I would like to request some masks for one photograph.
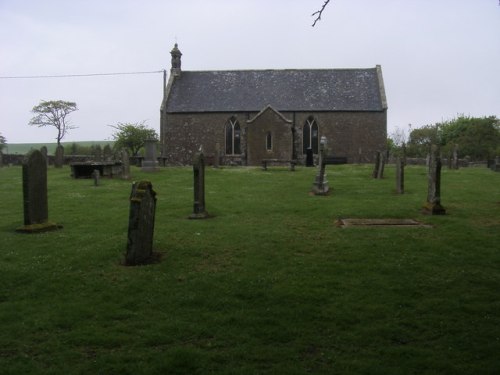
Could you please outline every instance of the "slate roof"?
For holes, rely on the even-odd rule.
[[[167,96],[166,109],[169,113],[184,112],[250,112],[262,110],[267,104],[280,111],[382,111],[386,108],[383,84],[379,79],[377,68],[367,69],[327,69],[305,70],[245,70],[223,71],[182,71],[179,77],[175,78]]]

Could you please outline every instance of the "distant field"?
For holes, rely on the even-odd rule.
[[[4,151],[5,153],[12,154],[24,154],[28,152],[33,149],[39,149],[43,146],[46,146],[49,154],[53,154],[57,146],[57,143],[19,143],[15,144],[8,144],[8,147]],[[89,147],[93,145],[100,145],[103,147],[108,144],[112,145],[115,142],[111,141],[82,141],[80,142],[62,142],[62,144],[65,148],[69,148],[74,143],[85,147]]]

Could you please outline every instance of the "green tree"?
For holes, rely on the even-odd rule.
[[[493,116],[478,118],[472,117],[460,116],[455,119],[437,125],[439,130],[439,135],[443,145],[447,145],[451,148],[456,143],[459,148],[459,154],[461,157],[468,156],[473,160],[484,160],[495,157],[500,147],[500,120]]]
[[[425,157],[428,153],[432,144],[440,144],[437,125],[427,125],[420,128],[415,128],[410,132],[406,150],[408,156],[413,157]]]
[[[61,100],[53,101],[42,101],[30,111],[36,115],[30,120],[29,125],[41,127],[50,126],[54,126],[57,130],[57,135],[56,139],[58,145],[70,129],[73,129],[77,127],[71,125],[67,116],[78,109],[76,103]]]
[[[139,123],[118,123],[117,125],[111,126],[117,130],[113,135],[114,141],[114,147],[116,150],[127,149],[132,156],[137,156],[139,152],[144,145],[146,140],[152,139],[157,140],[159,139],[158,135],[155,130],[147,127],[143,122]]]
[[[0,133],[0,151],[2,151],[6,146],[7,145],[7,141],[5,137]]]

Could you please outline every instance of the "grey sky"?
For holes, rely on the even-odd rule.
[[[500,115],[500,8],[498,0],[332,0],[316,27],[312,28],[312,13],[321,7],[323,0],[107,0],[0,0],[0,76],[51,75],[169,70],[170,52],[176,40],[183,54],[182,69],[190,70],[313,68],[349,68],[382,66],[388,102],[388,133],[397,128],[418,127],[453,118],[460,114],[475,116]],[[68,134],[65,141],[110,139],[114,129],[107,125],[146,120],[147,125],[159,131],[159,110],[162,94],[162,74],[45,79],[0,79],[0,131],[10,143],[37,142],[55,142],[55,129],[28,127],[31,108],[42,100],[74,100],[80,109],[71,116],[73,124],[79,127]]]

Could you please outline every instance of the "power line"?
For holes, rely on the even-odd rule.
[[[153,74],[162,73],[165,71],[163,70],[156,71],[150,71],[128,72],[101,73],[77,74],[52,75],[40,75],[18,76],[0,76],[0,79],[34,79],[57,78],[67,78],[82,77],[105,76],[131,75]]]

